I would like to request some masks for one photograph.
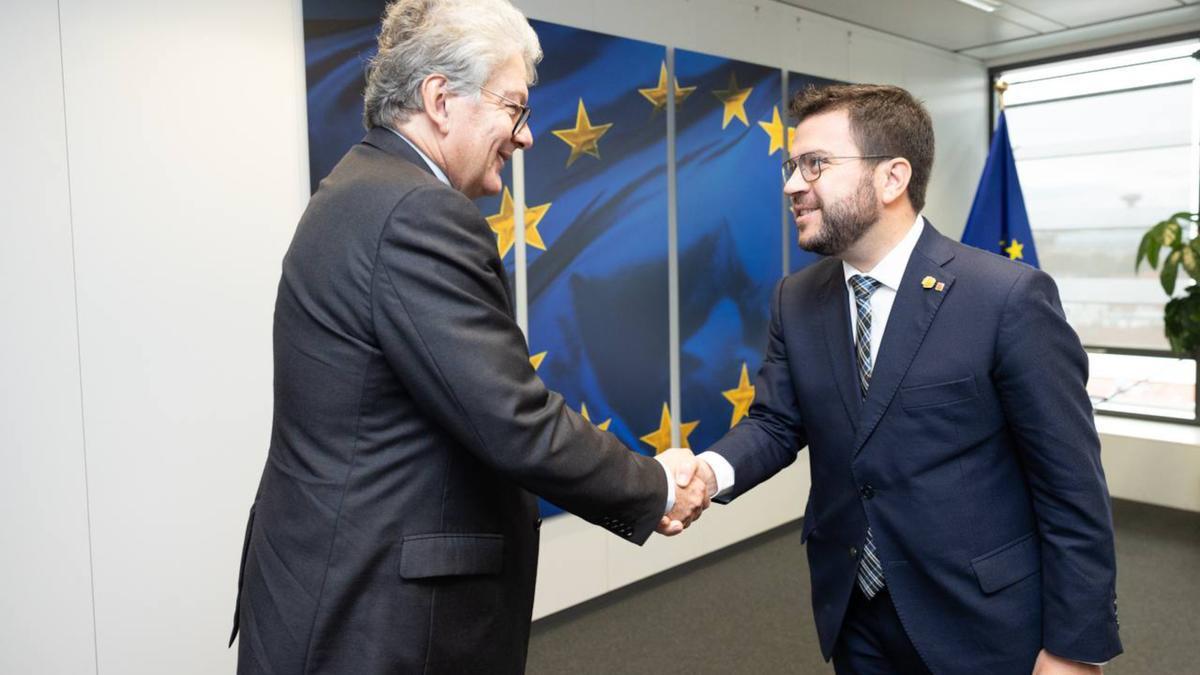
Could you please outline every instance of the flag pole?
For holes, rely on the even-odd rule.
[[[1004,95],[1009,87],[1008,83],[1003,80],[997,80],[994,84],[994,90],[998,93],[999,106],[1000,110],[1004,111]]]

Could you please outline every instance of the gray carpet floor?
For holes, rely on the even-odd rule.
[[[808,567],[799,539],[798,521],[534,623],[527,669],[528,675],[651,674],[658,675],[724,673],[833,673],[820,656],[811,611]],[[1125,652],[1104,670],[1114,675],[1200,673],[1200,514],[1116,500],[1113,507],[1117,537],[1119,614]]]

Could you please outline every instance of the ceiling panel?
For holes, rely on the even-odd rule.
[[[1018,24],[999,16],[981,11],[952,0],[909,0],[905,2],[894,2],[887,0],[783,0],[788,4],[952,51],[989,43],[1036,35],[1039,31]]]
[[[1176,0],[1088,0],[1084,2],[1076,0],[1005,0],[1004,4],[1019,8],[1053,21],[1073,27],[1086,25],[1168,9],[1179,7],[1180,3]]]
[[[1010,4],[1004,4],[995,11],[993,15],[1041,33],[1051,32],[1066,29],[1066,25],[1051,20],[1037,14],[1032,13]]]
[[[1097,40],[1112,40],[1121,36],[1174,29],[1178,32],[1192,30],[1200,19],[1200,0],[1002,0],[995,12],[985,12],[952,0],[773,0],[823,15],[983,60],[1006,58],[1024,53],[1039,53]]]

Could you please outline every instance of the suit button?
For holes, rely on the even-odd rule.
[[[848,554],[849,552],[849,557],[853,559],[857,557],[859,552],[857,548],[853,546],[849,548]]]
[[[538,531],[541,527],[543,521],[541,517],[537,518],[534,524],[534,529]]]
[[[860,493],[864,500],[868,500],[872,499],[875,494],[874,488],[870,484],[866,484],[860,488]]]

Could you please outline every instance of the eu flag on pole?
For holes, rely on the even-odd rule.
[[[1035,267],[1039,266],[1028,216],[1024,203],[1008,133],[1005,115],[1002,110],[992,141],[988,157],[962,239],[963,243],[1019,260]]]

